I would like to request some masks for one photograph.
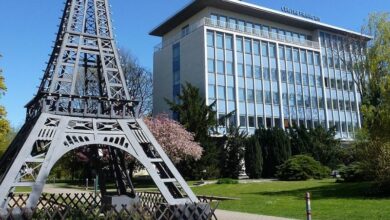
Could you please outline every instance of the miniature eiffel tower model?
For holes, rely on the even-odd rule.
[[[59,159],[69,152],[85,146],[97,149],[109,149],[111,170],[114,174],[119,196],[134,195],[130,178],[124,166],[124,158],[121,152],[126,152],[139,161],[145,168],[154,181],[167,202],[172,205],[199,202],[196,197],[141,119],[137,118],[133,112],[138,103],[132,100],[128,92],[119,57],[113,37],[108,0],[67,0],[53,51],[36,97],[26,105],[27,111],[26,122],[0,161],[0,209],[7,208],[10,196],[18,186],[32,187],[32,191],[27,202],[26,206],[32,208],[36,207],[51,169]]]

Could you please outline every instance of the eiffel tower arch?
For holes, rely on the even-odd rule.
[[[172,205],[198,202],[197,198],[191,190],[166,154],[141,119],[134,114],[137,103],[129,95],[113,35],[108,0],[67,0],[53,51],[50,58],[37,94],[26,106],[27,110],[26,122],[17,135],[15,139],[0,160],[0,209],[6,209],[10,198],[17,186],[25,186],[32,187],[32,192],[27,202],[27,207],[32,208],[36,207],[38,201],[49,174],[55,163],[68,152],[86,146],[98,149],[105,147],[108,151],[115,178],[118,195],[134,195],[134,190],[129,176],[124,165],[124,159],[120,152],[126,152],[138,160],[145,168],[154,181],[167,202]]]

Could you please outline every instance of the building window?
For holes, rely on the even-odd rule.
[[[277,92],[273,92],[273,104],[275,105],[279,105],[279,93]]]
[[[287,75],[286,70],[281,70],[281,78],[282,82],[287,82]]]
[[[215,86],[213,85],[209,85],[208,88],[208,93],[209,99],[215,99],[216,98],[215,93],[216,95],[215,90]]]
[[[252,65],[246,65],[246,77],[251,78],[253,77],[253,74]]]
[[[272,118],[268,118],[267,116],[266,120],[266,124],[267,128],[271,128],[272,126]]]
[[[267,43],[262,43],[262,56],[264,57],[268,57],[268,47]]]
[[[299,51],[296,49],[293,50],[294,62],[299,62]]]
[[[270,75],[269,68],[267,67],[263,67],[263,74],[264,80],[268,80],[269,82],[270,78]]]
[[[208,59],[208,72],[210,73],[214,73],[215,69],[214,64],[214,60],[212,59]]]
[[[260,128],[264,127],[264,124],[263,117],[257,117],[257,127]]]
[[[253,41],[253,49],[254,55],[259,55],[260,53],[260,42],[258,41]]]
[[[223,34],[219,33],[217,33],[217,48],[221,48],[221,50],[224,46],[224,38]]]
[[[288,74],[288,78],[289,84],[294,84],[294,72],[293,71],[289,71]]]
[[[292,61],[292,49],[288,47],[286,49],[286,57],[287,61]]]
[[[228,100],[233,101],[235,100],[235,92],[234,87],[227,87],[228,95]]]
[[[226,62],[226,74],[229,75],[233,75],[234,74],[233,71],[234,73],[233,67],[234,69],[234,64],[231,62]]]
[[[245,102],[246,98],[245,97],[245,89],[241,88],[239,88],[239,101],[241,102]]]
[[[262,90],[256,90],[256,103],[259,104],[263,103],[263,94]]]
[[[218,86],[218,99],[220,100],[224,100],[226,99],[225,88],[224,86]]]
[[[284,47],[283,46],[279,46],[279,59],[284,60],[285,58],[285,54]]]
[[[249,39],[245,39],[245,53],[250,54],[252,53],[251,40]]]
[[[225,35],[226,45],[226,49],[229,50],[233,50],[233,37],[230,35]]]
[[[276,68],[272,68],[271,71],[272,81],[273,81],[277,82],[278,80],[278,72]]]
[[[181,33],[182,33],[182,37],[183,37],[189,34],[190,30],[189,25],[187,25],[183,27]]]
[[[243,115],[241,116],[240,117],[240,126],[242,127],[246,127],[246,117],[247,116]]]
[[[243,39],[241,37],[237,37],[236,40],[236,50],[239,52],[243,52]]]
[[[248,123],[249,127],[255,127],[255,117],[253,116],[249,116],[248,119]]]
[[[243,77],[244,75],[244,65],[239,63],[238,65],[237,63],[237,75]]]
[[[261,79],[261,67],[259,66],[255,66],[255,70],[254,68],[255,72],[255,78],[260,79]]]
[[[224,74],[225,70],[224,72],[224,62],[219,60],[217,62],[217,73],[220,74]]]
[[[254,101],[254,90],[252,89],[248,89],[247,92],[247,100],[249,103],[253,103]]]
[[[276,56],[276,48],[275,44],[271,44],[269,45],[270,51],[270,56],[271,58],[275,58]]]
[[[212,47],[214,47],[214,33],[209,31],[207,33],[207,46]]]
[[[270,91],[265,91],[265,103],[268,104],[272,104],[271,93]]]

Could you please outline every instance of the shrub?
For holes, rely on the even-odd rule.
[[[264,128],[256,130],[255,134],[259,141],[262,148],[263,162],[263,177],[274,177],[277,171],[277,167],[283,163],[290,158],[291,154],[290,141],[288,136],[284,130],[280,128],[274,127],[275,128],[265,129]]]
[[[253,179],[257,179],[261,177],[262,173],[263,160],[262,151],[259,141],[255,136],[252,136],[252,137],[248,139],[246,144],[245,151],[245,168],[246,173],[249,177]]]
[[[238,184],[238,180],[229,178],[221,178],[223,179],[219,179],[217,182],[217,184]]]
[[[318,179],[322,179],[328,177],[330,173],[330,169],[326,167],[321,165],[318,161],[314,160],[312,157],[304,155],[296,155],[278,167],[277,177],[281,180],[285,180],[290,181],[297,180]]]
[[[347,182],[354,182],[363,181],[367,179],[365,176],[365,175],[360,163],[358,162],[354,162],[346,166],[344,165],[339,168],[339,173],[342,179]]]

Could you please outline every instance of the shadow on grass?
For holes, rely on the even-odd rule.
[[[367,182],[361,183],[330,183],[326,185],[322,186],[311,187],[289,190],[277,191],[269,192],[255,192],[249,194],[254,194],[268,196],[291,196],[299,198],[303,198],[306,192],[310,192],[312,195],[312,199],[316,200],[323,199],[337,198],[348,199],[348,198],[353,199],[389,199],[389,197],[382,196],[375,193],[374,184]]]

